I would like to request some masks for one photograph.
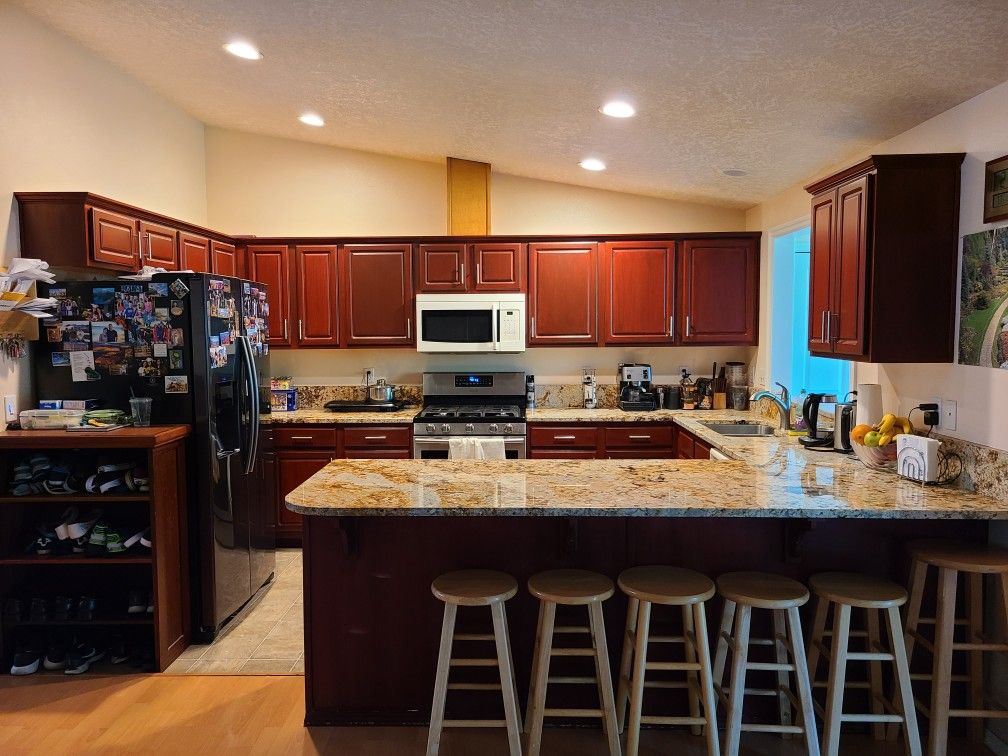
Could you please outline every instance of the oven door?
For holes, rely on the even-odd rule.
[[[449,437],[441,436],[432,437],[414,436],[413,449],[413,459],[449,459]],[[526,439],[522,436],[508,436],[503,438],[505,446],[506,459],[521,459],[526,457]],[[474,436],[471,438],[483,439],[502,438],[498,436]]]

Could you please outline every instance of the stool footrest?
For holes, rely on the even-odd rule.
[[[952,645],[953,651],[994,651],[999,652],[1008,651],[1008,644],[1004,643],[986,642],[954,642]]]
[[[592,718],[604,716],[602,710],[596,709],[561,708],[547,708],[543,710],[544,716],[559,717]]]
[[[485,691],[499,691],[503,689],[499,683],[448,683],[446,687],[449,690],[465,690],[476,691],[480,690]]]
[[[968,709],[950,709],[949,714],[950,717],[965,718],[1008,718],[1008,710],[1000,709],[970,710]]]
[[[746,670],[759,671],[794,671],[794,665],[788,663],[766,662],[746,662]]]
[[[557,633],[572,634],[590,634],[590,629],[583,626],[555,626],[553,630],[555,635]]]
[[[805,731],[802,727],[794,725],[749,724],[742,723],[741,732],[785,733],[786,734],[801,734]]]
[[[706,718],[700,717],[682,716],[678,717],[670,716],[642,716],[640,721],[644,724],[658,725],[695,726],[699,725],[702,726],[707,724]]]
[[[884,652],[848,652],[847,657],[847,661],[894,661],[894,657],[893,654]]]
[[[506,720],[467,720],[445,719],[442,723],[442,727],[461,728],[502,728],[506,727]]]
[[[645,663],[645,670],[666,671],[699,671],[701,668],[700,664],[695,662],[649,662]]]
[[[495,635],[491,634],[459,633],[453,635],[453,640],[464,641],[493,641]]]
[[[584,676],[559,676],[555,677],[551,676],[547,678],[547,683],[570,684],[596,684],[596,680],[594,677]]]
[[[595,656],[595,651],[591,648],[550,648],[550,656]]]
[[[449,666],[470,667],[496,667],[499,663],[497,659],[471,658],[473,659],[465,658],[461,659],[453,659],[449,660]]]
[[[879,723],[901,723],[905,720],[902,716],[890,714],[859,714],[854,713],[850,714],[845,714],[841,715],[841,722]]]

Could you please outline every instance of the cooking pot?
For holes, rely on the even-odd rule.
[[[385,378],[379,378],[375,384],[368,387],[368,399],[373,402],[390,402],[394,401],[394,391],[395,387],[387,384]]]

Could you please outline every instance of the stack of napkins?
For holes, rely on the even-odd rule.
[[[48,271],[48,264],[44,260],[17,257],[11,260],[5,273],[0,273],[0,312],[16,310],[40,319],[51,317],[57,305],[57,299],[45,297],[34,297],[30,295],[33,284],[38,281],[53,283],[56,277]]]
[[[119,276],[120,279],[138,281],[150,281],[152,277],[155,273],[165,273],[169,272],[165,268],[145,265],[137,273]]]

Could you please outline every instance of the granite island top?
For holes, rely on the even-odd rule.
[[[530,459],[487,462],[466,460],[335,460],[287,495],[287,508],[304,515],[343,516],[626,516],[923,519],[1008,519],[1008,502],[949,487],[921,486],[890,473],[869,470],[852,455],[807,451],[788,436],[754,438],[724,437],[699,424],[699,420],[755,419],[750,412],[671,412],[676,423],[706,440],[726,454],[730,460],[576,460]]]

